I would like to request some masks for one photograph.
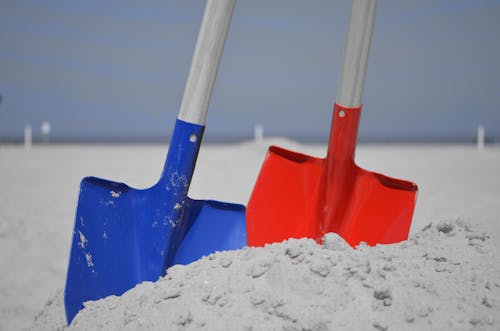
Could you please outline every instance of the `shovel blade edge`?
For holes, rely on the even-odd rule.
[[[353,187],[344,212],[329,230],[340,234],[353,248],[361,242],[365,242],[370,245],[396,243],[407,239],[411,225],[417,194],[417,186],[411,182],[390,177],[356,167],[357,171],[352,183]]]
[[[311,216],[316,208],[317,194],[323,161],[324,160],[271,145],[267,154],[256,182],[247,206],[247,233],[249,246],[262,246],[268,243],[280,242],[290,238],[315,237],[317,229]]]
[[[191,225],[183,237],[182,241],[176,251],[172,264],[188,264],[197,260],[204,256],[220,251],[235,250],[240,249],[247,245],[245,209],[244,205],[221,202],[212,200],[190,200],[186,216],[187,220]]]
[[[142,280],[137,252],[134,251],[137,234],[134,224],[134,210],[133,201],[137,192],[123,183],[118,183],[92,177],[82,179],[73,234],[64,296],[67,321],[68,325],[86,301],[99,299],[111,294],[119,295],[129,289]]]

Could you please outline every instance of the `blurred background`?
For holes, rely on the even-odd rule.
[[[179,108],[206,1],[132,0],[44,0],[0,0],[0,299],[0,330],[19,330],[29,325],[47,302],[44,311],[37,316],[38,322],[51,319],[65,326],[62,297],[81,178],[90,175],[124,182],[133,187],[146,188],[157,182]],[[420,190],[411,231],[418,231],[430,222],[462,219],[500,239],[499,205],[500,187],[500,0],[379,0],[363,99],[364,108],[360,126],[361,142],[458,143],[463,145],[415,144],[366,144],[357,150],[356,161],[366,169],[417,182]],[[211,142],[235,142],[254,138],[255,127],[263,129],[264,136],[285,136],[300,142],[327,143],[333,105],[337,90],[350,9],[350,0],[237,0],[208,116],[204,140]],[[315,156],[324,154],[324,145],[296,143],[286,139],[270,139],[261,144],[206,145],[200,152],[189,195],[194,198],[210,199],[247,204],[269,142]],[[498,143],[479,152],[473,145],[479,132],[484,134],[487,143]],[[36,144],[55,143],[47,148],[33,148],[27,153],[20,143],[26,138]],[[154,145],[74,145],[69,143],[162,143]]]
[[[0,8],[0,142],[22,141],[28,124],[34,141],[73,142],[162,142],[170,136],[180,103],[205,5],[205,1],[29,1],[1,0]],[[366,81],[360,135],[361,141],[408,142],[474,142],[479,124],[485,127],[487,141],[500,141],[500,0],[420,0],[379,0]],[[297,140],[326,142],[329,131],[331,111],[336,94],[350,7],[349,1],[239,0],[236,5],[210,108],[205,138],[209,141],[234,141],[253,137],[255,124],[262,124],[266,136],[286,136]]]

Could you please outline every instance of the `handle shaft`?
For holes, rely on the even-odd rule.
[[[350,17],[346,43],[344,51],[342,71],[336,101],[339,105],[350,108],[360,107],[363,92],[366,69],[376,11],[376,0],[352,0]]]
[[[204,125],[221,57],[235,4],[235,0],[208,0],[206,6],[203,19],[198,37],[194,54],[179,113],[178,118],[186,122],[195,124]]]

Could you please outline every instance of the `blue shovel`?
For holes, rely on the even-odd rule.
[[[95,300],[111,295],[120,295],[142,281],[154,281],[165,274],[167,268],[175,264],[187,264],[215,251],[239,249],[246,245],[245,207],[241,205],[205,200],[193,200],[187,196],[203,133],[205,120],[221,56],[232,15],[235,0],[208,0],[181,106],[175,125],[165,165],[159,182],[150,188],[142,190],[129,187],[125,184],[87,176],[81,182],[64,297],[68,326],[86,301]]]

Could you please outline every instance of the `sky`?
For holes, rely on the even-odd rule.
[[[161,140],[170,137],[181,101],[205,5],[205,1],[131,1],[1,0],[0,6],[0,140],[21,139],[26,125],[32,125],[34,138],[40,137],[42,122],[50,121],[53,140]],[[488,137],[500,142],[500,0],[379,0],[366,79],[359,136],[366,140],[435,140],[474,139],[478,125],[484,125]],[[349,0],[316,0],[237,0],[208,115],[205,137],[213,140],[252,136],[255,124],[262,123],[266,135],[326,141],[330,128],[331,113],[337,90],[350,8]]]

